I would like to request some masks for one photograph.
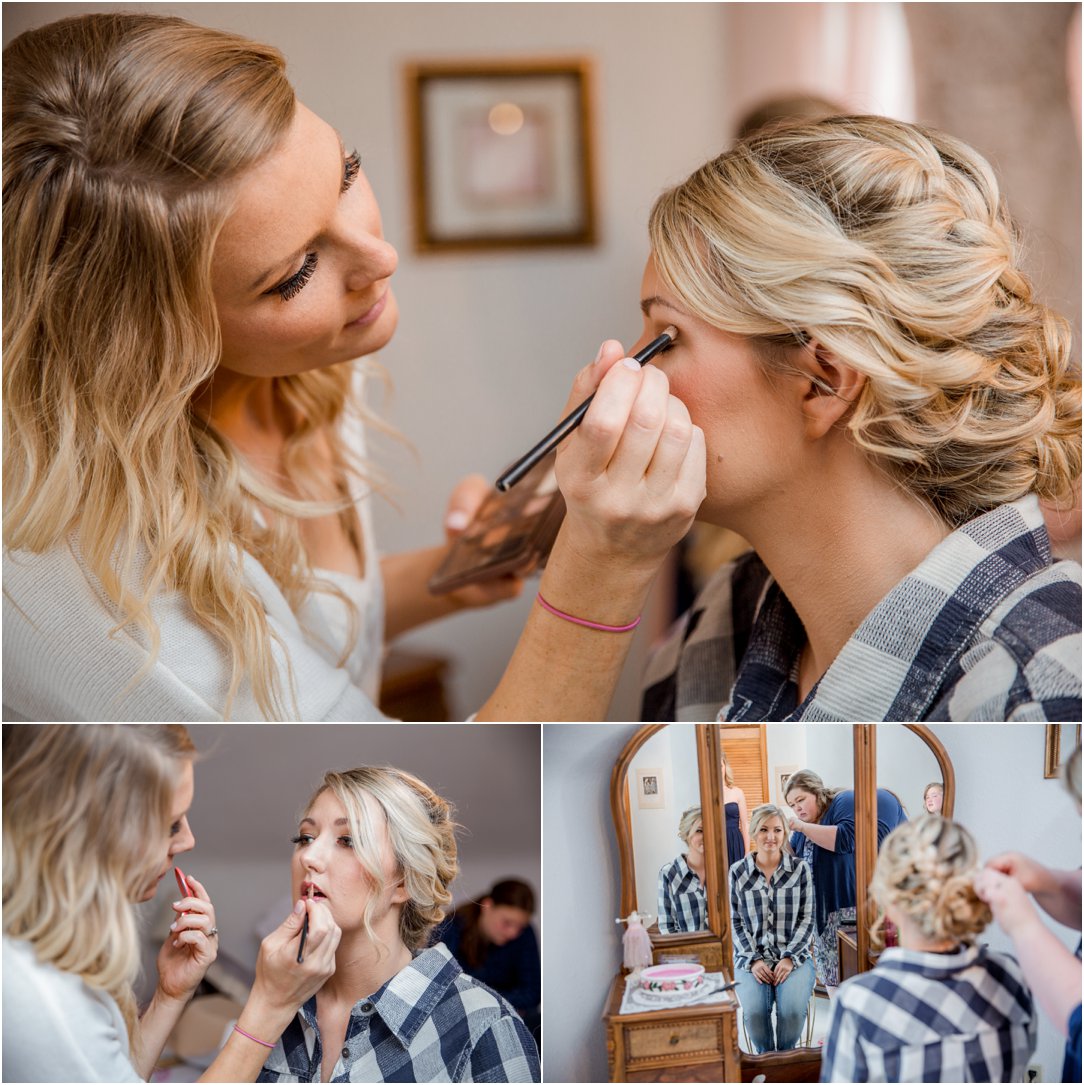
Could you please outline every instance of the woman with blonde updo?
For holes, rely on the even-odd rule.
[[[1053,559],[1038,500],[1066,498],[1081,472],[1080,382],[1070,366],[1069,324],[1039,301],[1019,268],[1019,243],[992,169],[971,147],[946,134],[881,116],[836,116],[752,134],[659,197],[649,218],[650,252],[641,289],[645,341],[673,322],[680,336],[663,361],[673,390],[706,433],[708,494],[698,517],[738,532],[756,551],[719,570],[648,670],[645,719],[799,720],[1080,720],[1080,567]]]
[[[311,1081],[540,1081],[537,1046],[522,1020],[502,997],[464,973],[443,943],[428,948],[431,934],[446,915],[452,899],[451,884],[458,870],[455,825],[449,804],[418,779],[394,768],[363,767],[344,772],[327,772],[300,819],[291,868],[293,896],[314,899],[342,930],[333,977],[299,1010],[270,1053],[259,1080],[270,1082]]]
[[[376,473],[365,457],[367,360],[392,339],[399,317],[390,281],[398,262],[359,158],[329,124],[297,101],[278,49],[159,14],[102,13],[67,18],[20,34],[3,52],[3,165],[4,717],[29,720],[364,720],[383,718],[377,704],[384,642],[418,625],[519,594],[523,581],[513,575],[436,596],[426,586],[492,486],[473,475],[452,492],[441,538],[428,548],[381,558],[371,529]],[[597,392],[584,424],[561,448],[558,472],[568,511],[540,584],[546,602],[534,608],[505,674],[478,719],[603,719],[652,581],[703,498],[704,442],[657,369],[643,370],[610,340],[575,380],[573,404]]]
[[[191,893],[172,903],[175,917],[157,959],[157,981],[151,1002],[139,1013],[131,987],[141,964],[134,903],[154,898],[159,882],[170,874],[174,858],[195,846],[187,815],[193,799],[195,748],[183,725],[107,725],[97,727],[4,725],[3,738],[3,1081],[121,1082],[149,1080],[164,1045],[217,954],[216,912],[204,884],[187,874]],[[293,913],[262,942],[251,994],[223,1048],[200,1081],[254,1081],[268,1051],[257,1038],[281,1027],[332,971],[338,931],[323,908],[297,899]],[[308,952],[303,964],[296,960],[306,909],[309,914]]]
[[[708,910],[705,886],[706,876],[706,864],[703,831],[702,808],[697,805],[684,810],[679,821],[678,835],[688,850],[660,869],[658,879],[658,928],[661,933],[679,933],[706,930],[708,926]]]
[[[991,920],[990,910],[975,893],[974,879],[979,870],[978,852],[969,833],[960,825],[937,815],[926,815],[895,830],[884,840],[870,888],[885,918],[897,926],[900,946],[884,949],[875,968],[843,982],[834,1001],[831,1028],[825,1046],[821,1080],[837,1082],[898,1082],[1021,1081],[1036,1043],[1036,1022],[1033,1003],[1020,966],[1013,958],[975,945],[975,940]]]

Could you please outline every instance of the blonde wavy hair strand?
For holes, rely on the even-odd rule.
[[[132,985],[140,968],[140,948],[133,906],[160,870],[168,849],[171,810],[182,766],[195,758],[195,748],[183,725],[4,725],[3,733],[3,928],[5,936],[29,943],[40,963],[52,965],[113,997],[122,1011],[133,1047],[139,1020]]]

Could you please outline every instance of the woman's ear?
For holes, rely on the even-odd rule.
[[[815,340],[811,340],[800,353],[797,364],[803,376],[802,405],[806,434],[811,440],[823,437],[844,417],[856,401],[866,382],[866,375],[838,358],[832,352]]]

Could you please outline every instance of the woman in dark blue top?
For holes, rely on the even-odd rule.
[[[749,815],[744,791],[736,785],[725,752],[721,759],[727,856],[728,867],[744,858],[748,850]]]
[[[838,951],[836,933],[841,925],[855,920],[856,910],[854,791],[828,788],[818,774],[804,768],[791,776],[786,784],[785,797],[794,814],[789,825],[792,830],[791,846],[796,855],[806,860],[812,868],[814,885],[817,971],[819,980],[827,986],[838,986]],[[907,818],[899,799],[889,791],[877,788],[877,842],[879,847],[884,837]]]
[[[530,886],[520,880],[506,879],[495,884],[479,902],[471,901],[457,908],[438,930],[436,940],[444,943],[466,973],[501,994],[514,1008],[540,1044],[540,1025],[541,979],[539,947],[531,922],[535,909],[535,896]]]

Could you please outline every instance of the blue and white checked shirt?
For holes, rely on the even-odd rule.
[[[1081,567],[1073,562],[1053,560],[1037,499],[1030,496],[987,512],[948,535],[869,612],[805,700],[798,703],[795,667],[807,637],[796,613],[755,553],[747,555],[717,572],[647,665],[642,712],[644,720],[693,721],[1079,721],[1081,717]]]
[[[844,981],[834,999],[831,1028],[823,1049],[822,1082],[1022,1082],[1037,1039],[1033,999],[1014,958],[979,947],[962,947],[951,955],[895,948],[885,949],[875,969]]]
[[[730,867],[729,885],[735,968],[749,971],[756,960],[762,959],[772,966],[785,957],[791,957],[796,968],[809,957],[814,924],[814,901],[812,875],[808,864],[800,858],[784,853],[770,883],[756,864],[755,855],[750,854]]]
[[[442,943],[421,952],[374,995],[355,1004],[352,1010],[343,1048],[330,1080],[340,1082],[540,1082],[537,1044],[519,1017],[499,995],[465,974]],[[263,1082],[320,1082],[322,1050],[314,996],[301,1008],[276,1045],[257,1080]]]
[[[697,874],[690,869],[683,855],[660,869],[658,883],[658,926],[660,933],[679,933],[706,930],[708,925],[708,911],[705,889]]]

